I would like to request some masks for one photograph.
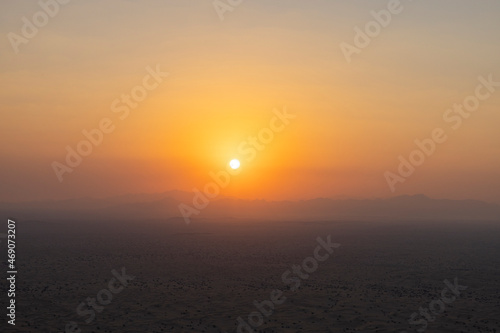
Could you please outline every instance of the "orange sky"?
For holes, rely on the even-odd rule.
[[[242,158],[242,170],[221,193],[238,197],[277,200],[343,196],[361,198],[423,193],[433,197],[469,198],[500,202],[500,144],[498,126],[500,119],[500,91],[492,94],[456,131],[442,118],[446,110],[475,92],[479,76],[500,79],[498,34],[500,23],[495,15],[500,9],[498,2],[443,1],[435,6],[425,2],[404,2],[405,9],[348,64],[339,46],[342,42],[353,43],[355,25],[361,27],[372,19],[369,11],[387,8],[387,1],[336,3],[329,1],[246,1],[220,20],[210,1],[187,2],[171,1],[89,1],[66,4],[37,35],[14,51],[8,37],[0,40],[1,162],[0,200],[10,201],[52,199],[89,196],[100,197],[124,193],[159,192],[175,189],[189,191],[210,181],[209,172],[223,170],[231,158]],[[407,156],[416,148],[414,140],[428,138],[434,128],[443,128],[449,137],[393,194],[383,176],[386,171],[397,172],[399,155]],[[94,129],[107,117],[115,127],[71,173],[65,173],[61,183],[53,170],[53,162],[65,163],[67,145],[75,148],[84,137],[81,131]],[[274,111],[285,108],[297,117],[248,163],[237,152],[238,146],[268,126]],[[112,103],[142,84],[150,69],[158,67],[169,74],[122,120],[123,112],[113,112]],[[10,32],[21,33],[23,15],[29,18],[41,8],[36,2],[11,2],[2,5],[0,31],[5,37]]]

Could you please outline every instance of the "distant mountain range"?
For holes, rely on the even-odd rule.
[[[460,200],[432,199],[424,195],[406,195],[385,199],[330,199],[322,198],[298,201],[241,200],[222,196],[210,201],[207,207],[190,218],[226,218],[288,220],[346,220],[393,219],[480,220],[500,220],[500,205],[474,200]],[[87,198],[64,200],[15,203],[0,203],[0,212],[6,217],[28,220],[50,221],[122,220],[168,219],[182,216],[179,209],[181,203],[193,207],[193,193],[177,191],[155,194],[131,194],[101,199]]]

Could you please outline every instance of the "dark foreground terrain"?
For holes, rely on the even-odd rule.
[[[1,301],[4,312],[0,332],[194,332],[236,332],[240,324],[240,332],[264,332],[500,332],[500,223],[460,222],[271,222],[194,220],[188,227],[181,219],[164,221],[142,221],[122,223],[54,223],[17,221],[17,258],[16,327],[6,324],[7,286],[3,278]],[[332,242],[339,243],[340,247],[316,250],[319,237],[326,242],[329,235]],[[2,239],[2,261],[5,261],[6,243]],[[295,274],[292,265],[306,265]],[[316,255],[324,261],[312,259]],[[92,305],[80,304],[89,301]]]

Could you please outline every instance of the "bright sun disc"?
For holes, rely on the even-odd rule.
[[[229,162],[230,167],[234,170],[238,169],[240,166],[240,161],[236,159],[234,159]]]

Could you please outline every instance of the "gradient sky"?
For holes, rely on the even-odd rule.
[[[56,199],[90,196],[101,197],[125,193],[160,192],[175,189],[190,191],[209,182],[208,172],[221,170],[236,153],[239,144],[268,125],[274,108],[286,108],[298,117],[243,169],[222,193],[238,197],[275,200],[341,196],[364,198],[423,193],[436,198],[473,199],[500,202],[500,89],[454,132],[443,120],[444,111],[474,92],[479,77],[491,74],[500,82],[500,2],[494,0],[402,1],[404,10],[348,64],[339,46],[341,42],[353,43],[355,26],[362,27],[371,20],[370,11],[386,9],[388,1],[280,0],[246,0],[220,21],[211,0],[73,1],[61,7],[59,13],[15,54],[7,36],[10,31],[21,35],[22,17],[31,18],[40,8],[36,1],[3,1],[0,7],[0,72],[1,129],[0,201]],[[414,140],[427,138],[435,127],[444,127],[450,138],[392,194],[383,175],[387,171],[396,172],[399,155],[408,156],[415,147]],[[117,128],[60,183],[51,166],[53,161],[64,162],[67,146],[75,147],[83,137],[82,130],[96,128],[103,117],[112,119]],[[111,109],[112,102],[142,82],[147,66],[155,68],[157,64],[170,76],[122,121]]]

